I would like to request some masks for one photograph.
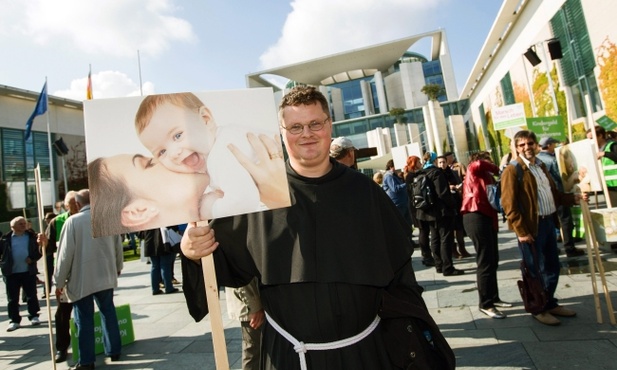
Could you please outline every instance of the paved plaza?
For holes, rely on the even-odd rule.
[[[573,258],[560,257],[563,267],[557,293],[560,303],[578,311],[578,318],[561,318],[562,324],[556,328],[542,325],[525,312],[515,283],[520,277],[517,246],[514,235],[501,224],[499,282],[501,299],[516,303],[513,308],[503,310],[509,317],[503,320],[490,319],[479,311],[475,275],[475,258],[456,260],[456,267],[465,270],[465,276],[444,277],[432,268],[424,267],[416,253],[412,259],[418,281],[425,289],[424,298],[431,312],[456,354],[458,369],[615,369],[617,365],[617,326],[610,325],[599,277],[598,284],[604,324],[597,324],[592,285],[586,256]],[[115,295],[116,305],[130,303],[136,341],[123,348],[121,361],[112,363],[102,355],[97,356],[96,368],[123,369],[215,369],[209,322],[208,318],[196,324],[189,315],[182,294],[151,295],[149,271],[150,266],[140,261],[132,261],[125,264]],[[51,369],[47,310],[42,299],[41,326],[33,327],[29,325],[25,305],[21,305],[23,327],[11,333],[7,332],[6,295],[3,288],[0,297],[0,369]],[[222,306],[230,369],[241,369],[241,340],[239,322],[227,319],[224,297],[222,293]],[[605,261],[607,285],[613,297],[613,304],[617,305],[617,254],[604,251],[601,256]],[[67,369],[72,361],[57,364],[57,369]],[[182,279],[179,259],[175,269],[177,278]],[[474,250],[467,239],[467,250]],[[52,304],[52,316],[56,306]]]

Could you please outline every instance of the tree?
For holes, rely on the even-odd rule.
[[[402,123],[402,117],[403,117],[405,113],[405,109],[396,107],[395,108],[391,108],[389,111],[389,115],[395,118],[398,124]]]
[[[428,96],[429,99],[433,101],[437,101],[438,97],[444,93],[445,92],[444,88],[440,85],[436,84],[428,84],[424,86],[423,86],[421,90],[421,92]]]

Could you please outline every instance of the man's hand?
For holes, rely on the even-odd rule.
[[[40,246],[45,246],[48,244],[48,240],[47,236],[43,233],[38,233],[37,236],[37,244]]]
[[[198,226],[194,223],[189,223],[181,241],[181,250],[184,255],[191,260],[198,261],[203,257],[210,255],[216,250],[219,244],[215,239],[214,230],[207,226]]]
[[[55,290],[55,294],[58,301],[60,301],[60,298],[62,294],[62,289],[56,288]]]
[[[265,314],[263,309],[254,313],[249,313],[249,324],[253,329],[257,329],[263,325],[265,318]]]

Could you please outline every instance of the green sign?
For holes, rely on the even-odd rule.
[[[119,306],[116,306],[116,313],[119,326],[122,346],[135,342],[131,313],[129,304]],[[100,312],[94,312],[94,318],[95,350],[95,354],[99,354],[104,352],[103,337],[103,330],[101,321]],[[78,361],[79,351],[77,329],[73,319],[70,320],[71,340],[71,344],[74,362]]]
[[[551,137],[559,141],[565,141],[566,139],[563,118],[560,116],[553,116],[549,117],[544,117],[526,118],[528,129],[535,133],[539,141],[543,137]]]
[[[605,115],[596,120],[597,123],[606,130],[612,130],[617,127],[617,123],[607,116]]]

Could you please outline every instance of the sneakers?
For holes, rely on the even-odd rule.
[[[79,364],[79,363],[74,366],[69,368],[69,370],[86,370],[95,369],[95,365],[94,363],[87,365]]]
[[[172,278],[172,284],[175,285],[181,285],[181,282],[174,278],[173,280]]]
[[[32,326],[36,326],[40,325],[40,321],[38,317],[33,317],[30,321]]]
[[[547,311],[552,315],[564,317],[572,317],[576,316],[576,312],[563,306],[558,306],[554,308]]]
[[[513,307],[513,304],[511,303],[500,300],[496,300],[498,301],[494,301],[493,303],[495,307],[505,308],[509,308]]]
[[[494,307],[489,307],[491,308],[480,308],[480,312],[481,312],[492,318],[497,319],[502,319],[506,318],[506,315]]]
[[[548,312],[543,312],[532,316],[534,317],[534,318],[543,324],[551,326],[555,326],[560,325],[561,322],[547,311]]]
[[[20,328],[20,323],[10,322],[8,327],[6,331],[9,332],[15,331],[16,330]]]

